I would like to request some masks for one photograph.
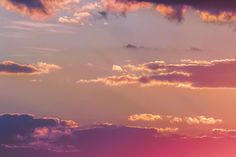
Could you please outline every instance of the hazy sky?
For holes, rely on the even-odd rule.
[[[170,1],[159,5],[159,2],[149,1],[140,1],[133,3],[108,0],[93,2],[83,1],[79,3],[75,0],[57,2],[50,2],[50,0],[25,1],[21,0],[3,0],[0,4],[0,88],[0,110],[2,114],[9,113],[23,113],[32,114],[38,117],[59,117],[63,119],[71,119],[78,122],[80,126],[90,125],[94,123],[108,123],[129,126],[171,129],[178,133],[190,135],[197,135],[211,131],[217,128],[228,130],[236,129],[235,117],[236,91],[236,66],[235,53],[236,47],[235,43],[236,39],[235,24],[236,18],[234,1],[229,1],[223,6],[224,1],[218,0],[212,8],[212,2],[196,5],[190,3],[174,4]]]

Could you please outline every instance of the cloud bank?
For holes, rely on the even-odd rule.
[[[87,127],[82,127],[72,120],[63,120],[56,118],[36,118],[35,116],[28,114],[4,114],[0,116],[0,154],[6,157],[29,157],[33,156],[38,157],[43,157],[47,156],[54,157],[94,157],[108,157],[112,156],[117,157],[123,156],[124,157],[147,157],[145,156],[154,157],[158,156],[185,157],[193,156],[191,157],[223,157],[221,156],[233,157],[236,155],[234,149],[236,145],[235,130],[219,129],[213,129],[210,133],[203,136],[195,137],[190,137],[182,135],[178,135],[169,130],[172,128],[164,128],[138,127],[124,126],[109,124],[98,124]],[[164,134],[161,132],[168,132],[171,134]]]
[[[31,16],[33,19],[37,19],[41,20],[49,17],[55,14],[60,11],[64,11],[66,15],[59,18],[59,22],[66,23],[73,23],[80,24],[84,25],[88,19],[95,19],[99,18],[104,17],[106,18],[108,14],[117,14],[124,15],[127,13],[137,11],[141,9],[152,9],[162,14],[170,20],[174,20],[181,21],[184,17],[187,11],[191,10],[205,22],[224,23],[234,23],[236,20],[236,4],[235,0],[230,0],[226,1],[222,0],[203,0],[178,0],[180,1],[172,0],[108,0],[97,0],[80,5],[79,0],[57,0],[59,1],[51,0],[3,0],[0,2],[0,6],[12,11],[18,12],[23,15]],[[73,12],[71,16],[66,14]]]

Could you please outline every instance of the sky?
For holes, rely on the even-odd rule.
[[[236,135],[235,110],[236,98],[236,60],[235,56],[236,44],[236,2],[232,0],[225,1],[218,0],[105,0],[3,0],[0,3],[0,72],[0,111],[0,157],[31,157],[33,153],[37,157],[79,157],[109,157],[113,156],[134,157],[219,157],[223,156],[235,157]]]

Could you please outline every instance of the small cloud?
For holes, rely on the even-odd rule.
[[[157,121],[162,119],[163,118],[159,115],[156,115],[144,113],[145,114],[138,114],[130,115],[128,119],[130,121]]]
[[[196,52],[200,52],[204,50],[199,48],[193,47],[192,47],[188,50]]]
[[[112,68],[113,71],[122,72],[123,72],[123,71],[122,67],[117,65],[113,65]]]
[[[134,49],[139,48],[135,45],[131,44],[128,44],[123,47],[130,49]]]
[[[39,62],[35,64],[22,64],[16,63],[12,61],[2,61],[4,62],[0,63],[0,75],[32,75],[47,74],[47,73],[56,71],[60,69],[61,69],[61,67],[57,65],[53,64],[43,63],[45,62]]]
[[[185,117],[186,122],[190,125],[196,124],[200,124],[213,125],[218,123],[222,123],[224,121],[220,119],[216,119],[212,117],[198,116],[195,117]]]

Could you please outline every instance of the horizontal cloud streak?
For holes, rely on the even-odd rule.
[[[112,76],[90,80],[81,80],[77,83],[96,83],[100,82],[112,86],[116,86],[128,84],[139,84],[143,86],[166,85],[170,85],[178,87],[199,88],[236,88],[236,60],[232,59],[226,59],[224,60],[203,61],[183,60],[179,63],[171,64],[166,63],[163,61],[158,61],[146,63],[137,66],[133,65],[126,65],[121,67],[127,73],[120,76]]]
[[[220,123],[224,122],[222,121],[224,120],[214,118],[212,117],[207,117],[203,115],[199,116],[178,117],[170,115],[165,115],[167,116],[162,115],[152,114],[145,113],[143,114],[133,114],[128,117],[128,120],[133,122],[140,121],[150,122],[165,121],[173,124],[174,123],[182,123],[184,122],[189,125],[203,124],[208,125],[212,125]]]
[[[55,71],[61,69],[60,66],[54,64],[50,64],[42,62],[38,62],[37,64],[22,64],[16,63],[12,61],[2,61],[4,62],[0,63],[0,75],[12,75],[16,74],[23,75],[31,75],[46,74],[52,71]]]

